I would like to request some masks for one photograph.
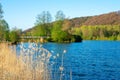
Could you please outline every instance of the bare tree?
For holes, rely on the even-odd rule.
[[[0,21],[3,17],[3,12],[1,2],[0,5]]]
[[[44,11],[35,18],[37,18],[36,21],[35,25],[38,25],[50,23],[52,21],[52,17],[50,13],[48,12],[50,11]]]
[[[65,13],[64,15],[63,11],[59,10],[59,12],[58,10],[55,16],[56,21],[63,20],[65,19]]]

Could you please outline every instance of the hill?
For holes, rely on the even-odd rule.
[[[79,17],[70,19],[66,19],[63,21],[55,21],[51,23],[47,24],[46,22],[46,24],[34,26],[34,27],[24,31],[23,33],[26,35],[41,36],[50,36],[50,39],[47,39],[51,41],[62,42],[60,41],[65,42],[72,42],[81,40],[81,38],[85,40],[120,40],[120,11],[116,11],[118,12],[113,12],[99,15],[83,17]]]
[[[120,11],[115,11],[117,12],[113,12],[99,15],[95,16],[92,16],[80,17],[69,19],[69,20],[72,25],[72,27],[79,27],[83,25],[120,25]],[[29,32],[35,28],[35,27],[28,29],[22,32],[24,33]]]
[[[96,16],[94,16],[90,18],[83,23],[85,25],[120,25],[120,13],[118,12],[111,12],[113,13],[104,14]]]

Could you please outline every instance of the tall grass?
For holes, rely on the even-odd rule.
[[[0,46],[0,80],[68,80],[67,75],[65,79],[65,75],[64,60],[64,55],[66,52],[66,50],[64,50],[62,54],[57,53],[59,54],[52,55],[52,52],[55,52],[53,51],[51,51],[51,53],[46,49],[42,47],[42,45],[37,44],[39,43],[30,43],[28,44],[22,43],[18,45],[16,50],[16,46],[11,46],[4,43],[1,43]],[[72,71],[70,71],[70,78],[68,79],[72,80]],[[49,60],[52,59],[52,61]],[[62,56],[59,56],[60,55]],[[58,60],[59,59],[61,60]]]
[[[0,80],[50,80],[50,72],[49,65],[48,65],[50,57],[51,57],[51,53],[45,49],[41,47],[38,48],[38,45],[34,44],[30,44],[28,48],[26,49],[21,43],[20,48],[19,55],[16,54],[16,52],[14,52],[13,47],[11,50],[11,47],[6,44],[2,44],[4,43],[0,44]]]

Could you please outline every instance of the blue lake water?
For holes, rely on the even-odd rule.
[[[61,55],[55,59],[54,60],[56,61],[53,61],[53,59],[51,59],[51,62],[56,62],[55,63],[53,66],[52,72],[53,76],[53,80],[57,80],[57,76],[58,78],[60,73],[59,71],[59,67],[61,64],[63,51],[66,50],[66,52],[63,56],[63,65],[64,69],[62,77],[62,80],[71,80],[69,79],[76,80],[120,80],[120,41],[84,41],[80,43],[44,43],[43,46],[45,48],[51,52],[52,54],[52,56],[56,56],[57,54]]]

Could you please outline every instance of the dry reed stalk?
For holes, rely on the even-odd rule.
[[[21,57],[16,56],[16,53],[10,49],[8,45],[4,43],[2,44],[0,44],[0,80],[48,80],[50,78],[48,73],[47,62],[45,64],[43,60],[49,60],[46,58],[48,58],[47,56],[51,55],[49,54],[45,56],[45,55],[40,59],[43,59],[38,61],[34,62],[36,63],[32,62],[32,58],[29,58],[32,56],[26,56],[26,58],[27,62],[24,62],[23,59],[25,58],[24,54],[26,53],[20,53],[24,55],[19,56]],[[36,65],[34,68],[32,64],[36,64]],[[41,53],[44,54],[46,53]],[[33,52],[32,54],[34,54]]]
[[[0,44],[0,70],[2,70],[0,74],[0,76],[3,76],[0,78],[3,78],[3,80],[8,78],[8,80],[11,76],[12,78],[12,79],[20,77],[20,73],[24,70],[25,67],[23,66],[25,66],[20,59],[17,58],[15,53],[12,51],[11,50],[8,46],[7,44]]]

